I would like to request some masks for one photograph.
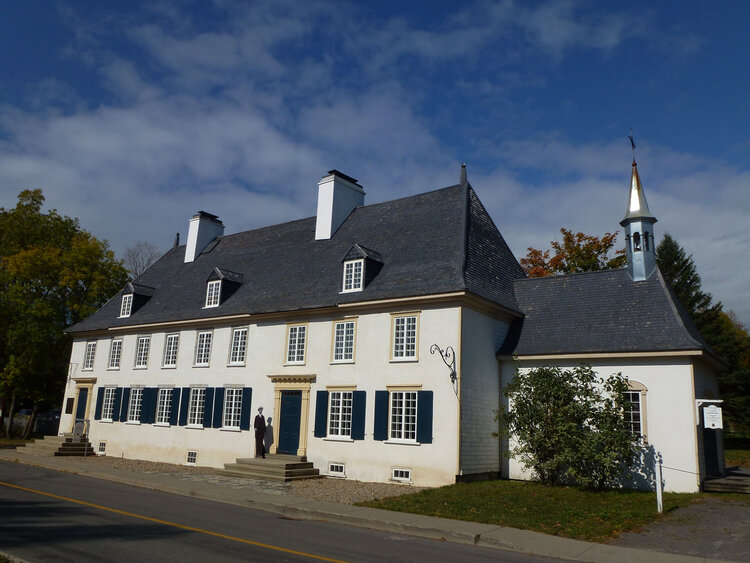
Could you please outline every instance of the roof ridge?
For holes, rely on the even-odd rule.
[[[575,272],[560,274],[555,274],[547,276],[542,276],[518,278],[515,281],[524,280],[536,280],[559,279],[588,275],[618,272],[626,270],[625,266],[620,268],[614,268],[598,270],[594,270],[583,272]]]

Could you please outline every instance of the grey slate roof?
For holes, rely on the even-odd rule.
[[[120,293],[93,315],[68,330],[72,333],[148,323],[196,319],[239,314],[291,312],[333,306],[342,303],[428,295],[467,290],[514,311],[519,311],[513,291],[513,280],[524,277],[524,273],[471,187],[464,184],[397,200],[356,208],[330,240],[315,240],[315,217],[220,237],[191,263],[184,263],[185,245],[171,249],[136,280],[138,284],[155,288],[151,297],[128,318],[119,319]],[[342,260],[355,244],[369,250],[382,261],[382,268],[361,292],[341,293]],[[241,276],[241,285],[219,307],[204,309],[206,281],[215,268]]]
[[[624,269],[542,278],[530,278],[514,281],[515,294],[524,317],[514,322],[509,335],[499,353],[503,355],[539,355],[600,353],[710,350],[658,270],[645,281],[633,282]]]

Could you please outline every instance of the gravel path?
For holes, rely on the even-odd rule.
[[[345,504],[349,504],[419,492],[425,488],[401,484],[365,482],[326,477],[296,481],[286,483],[272,482],[219,475],[214,468],[181,465],[113,457],[109,456],[93,456],[85,458],[68,458],[72,461],[116,469],[149,473],[172,474],[180,478],[197,481],[202,480],[220,485],[238,488],[250,488],[268,493],[290,495]]]

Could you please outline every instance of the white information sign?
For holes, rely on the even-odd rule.
[[[704,418],[704,428],[713,429],[723,429],[722,413],[722,409],[715,405],[711,405],[703,408]]]

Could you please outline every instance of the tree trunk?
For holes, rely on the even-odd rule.
[[[11,397],[11,402],[9,407],[8,412],[5,430],[6,438],[10,440],[12,429],[14,416],[15,414],[15,392],[12,392]]]
[[[23,433],[22,439],[28,440],[30,436],[36,420],[38,413],[38,403],[35,402]]]

